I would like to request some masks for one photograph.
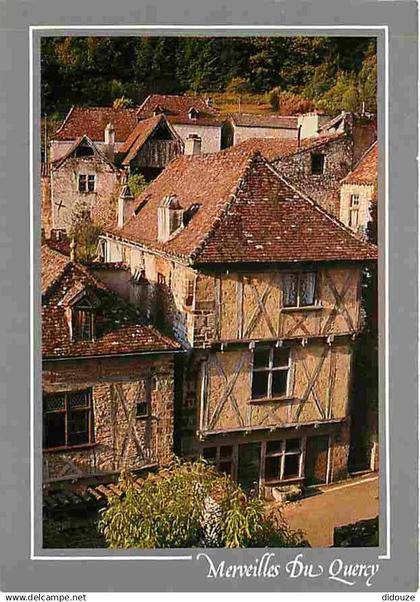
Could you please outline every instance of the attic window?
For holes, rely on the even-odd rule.
[[[75,155],[77,157],[81,157],[92,156],[94,155],[94,151],[91,146],[85,145],[81,145],[76,148]]]
[[[320,153],[312,153],[311,156],[311,173],[314,175],[319,175],[324,173],[325,165],[325,155]]]
[[[190,119],[196,119],[198,117],[199,113],[194,107],[191,107],[188,112],[188,115]]]
[[[94,308],[92,303],[86,297],[72,308],[72,332],[74,341],[92,341],[94,338]]]
[[[193,203],[183,214],[183,223],[184,227],[188,225],[188,224],[199,209],[201,205],[198,203]]]

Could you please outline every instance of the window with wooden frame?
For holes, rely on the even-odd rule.
[[[312,153],[311,156],[311,173],[314,175],[320,175],[324,173],[325,169],[325,155],[320,153]]]
[[[359,207],[360,199],[359,194],[351,194],[350,196],[349,219],[348,226],[353,229],[357,229],[359,225]]]
[[[264,470],[264,482],[274,482],[302,477],[302,440],[298,438],[295,439],[290,439],[265,442],[263,446]]]
[[[75,341],[90,341],[94,339],[94,307],[91,301],[85,296],[81,301],[72,307],[72,339]]]
[[[96,177],[93,173],[88,175],[84,174],[79,174],[78,179],[78,188],[79,192],[95,192]]]
[[[287,397],[289,393],[289,376],[291,364],[290,348],[276,347],[274,348],[255,348],[253,356],[252,385],[252,400],[281,398],[282,397]]]
[[[310,307],[316,305],[316,272],[312,271],[307,271],[303,272],[288,273],[283,275],[283,307],[289,308]]]
[[[207,447],[202,450],[202,454],[203,458],[214,464],[218,471],[229,475],[233,478],[236,478],[234,473],[235,467],[234,457],[235,453],[235,446],[231,445],[223,445],[225,446]]]
[[[92,400],[92,393],[91,389],[77,391],[63,392],[43,395],[43,448],[48,449],[74,447],[86,445],[93,443],[93,423]]]

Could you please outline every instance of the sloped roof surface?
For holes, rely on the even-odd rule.
[[[179,124],[188,124],[195,123],[199,125],[220,126],[221,124],[217,111],[212,107],[208,106],[203,96],[171,95],[167,95],[153,94],[148,96],[141,106],[137,109],[137,118],[144,119],[153,116],[155,109],[162,110],[170,123]],[[192,108],[199,112],[196,118],[190,119],[188,112]]]
[[[77,357],[84,357],[100,355],[138,353],[143,352],[181,349],[179,345],[171,339],[161,334],[155,329],[140,323],[137,309],[124,301],[90,273],[89,269],[79,264],[72,262],[66,257],[43,244],[41,252],[42,270],[42,353],[44,358]],[[66,311],[73,298],[87,290],[98,299],[98,306],[95,312],[95,341],[71,341]]]
[[[109,229],[110,233],[127,240],[135,241],[155,249],[187,259],[194,263],[322,261],[339,260],[363,260],[376,258],[376,248],[360,240],[348,229],[318,206],[291,187],[267,162],[259,153],[250,153],[238,148],[213,154],[190,157],[180,157],[170,163],[164,172],[149,185],[137,199],[138,212],[120,229],[114,227]],[[199,208],[185,227],[180,229],[168,242],[162,243],[157,241],[157,210],[164,197],[171,194],[177,196],[182,208],[186,209],[197,203]]]
[[[137,124],[137,120],[136,116],[137,108],[130,108],[114,109],[111,107],[72,107],[61,125],[54,135],[53,139],[58,140],[75,140],[81,136],[86,135],[95,142],[104,141],[104,132],[106,127],[110,122],[115,128],[115,142],[124,142]]]
[[[160,114],[146,119],[139,122],[136,127],[131,133],[125,142],[119,150],[119,153],[126,155],[122,162],[124,165],[128,165],[160,124],[166,123],[167,127],[171,131],[173,138],[181,143],[180,137],[176,134],[164,115]]]
[[[374,185],[377,180],[377,167],[378,155],[377,142],[375,142],[366,152],[361,158],[355,169],[348,174],[342,181],[342,183],[349,184],[370,185]]]
[[[84,135],[77,138],[64,154],[57,159],[51,162],[51,166],[52,170],[60,168],[65,162],[75,151],[82,143],[84,143],[91,147],[95,155],[102,161],[106,163],[116,170],[116,167],[94,143],[88,136]]]
[[[236,126],[245,127],[259,127],[281,129],[297,129],[298,118],[294,116],[271,115],[236,113],[232,113],[231,116],[233,122]]]

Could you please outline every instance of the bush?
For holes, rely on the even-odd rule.
[[[77,259],[80,261],[91,261],[96,257],[99,237],[102,232],[101,228],[98,224],[93,222],[89,208],[83,203],[79,203],[74,205],[73,211],[71,216],[71,220],[69,232],[69,238],[75,240],[77,252]]]
[[[128,177],[127,183],[133,196],[136,197],[147,187],[147,182],[142,174],[133,174]]]
[[[289,530],[278,508],[267,514],[262,497],[247,495],[230,477],[220,474],[209,464],[202,460],[190,462],[175,459],[168,466],[138,482],[130,474],[122,475],[120,482],[121,496],[109,496],[107,507],[100,511],[99,530],[110,548],[124,548],[235,547],[299,546],[305,543],[300,534]]]

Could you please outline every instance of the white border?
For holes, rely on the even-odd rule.
[[[147,30],[191,31],[229,31],[238,30],[247,31],[286,30],[290,31],[357,30],[383,31],[385,35],[385,59],[384,63],[385,77],[385,146],[384,150],[385,176],[385,213],[384,217],[385,241],[384,247],[385,267],[385,326],[384,331],[385,353],[385,434],[386,516],[386,554],[378,556],[378,559],[391,559],[390,541],[391,524],[390,505],[390,449],[389,426],[389,389],[388,385],[389,363],[389,261],[388,253],[389,235],[388,213],[389,209],[389,25],[328,25],[320,26],[255,25],[86,25],[30,25],[29,30],[29,74],[30,82],[29,96],[30,108],[29,113],[30,151],[30,176],[29,180],[30,190],[29,200],[30,228],[30,356],[31,367],[30,398],[30,509],[31,517],[30,560],[99,560],[103,561],[138,560],[192,560],[192,555],[178,556],[36,556],[34,552],[34,493],[35,489],[34,476],[34,319],[34,238],[33,232],[34,222],[34,132],[33,125],[34,109],[33,105],[34,95],[33,70],[33,31],[78,31],[89,30],[107,31],[114,30],[137,31]]]

